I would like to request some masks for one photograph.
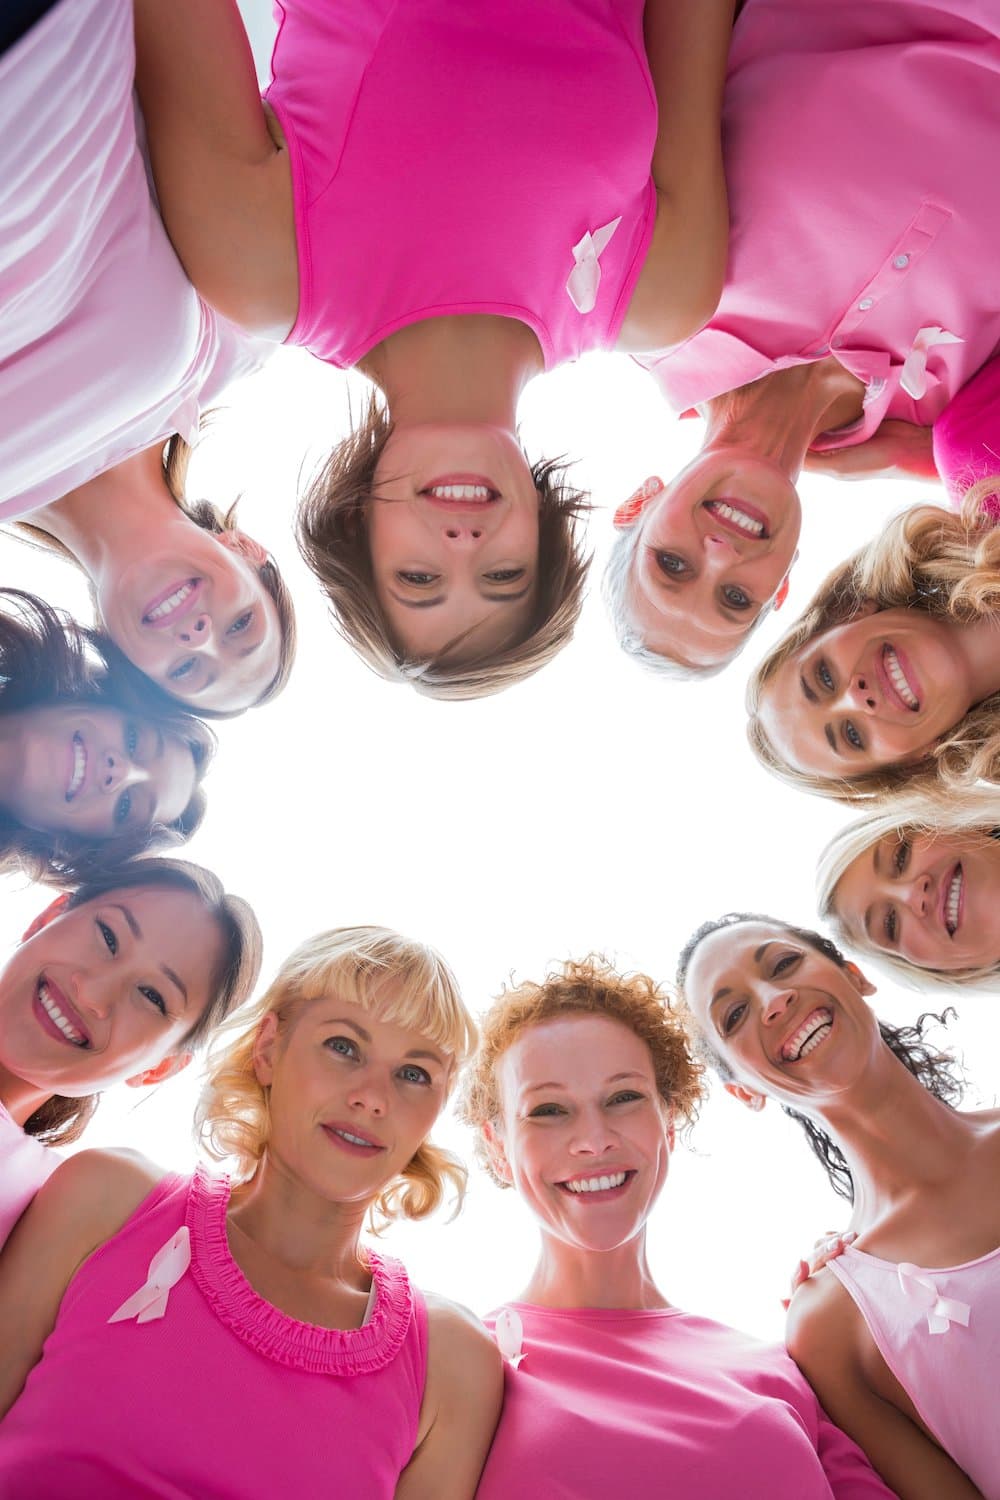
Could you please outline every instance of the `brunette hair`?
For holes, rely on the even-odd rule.
[[[244,899],[227,893],[215,874],[195,864],[174,859],[160,858],[135,860],[116,871],[107,871],[80,885],[64,899],[66,911],[127,889],[169,889],[196,895],[215,922],[223,940],[223,955],[211,979],[209,1004],[179,1041],[195,1051],[250,994],[258,977],[262,959],[262,936],[254,911]],[[97,1108],[99,1093],[80,1097],[52,1096],[29,1117],[24,1126],[25,1133],[38,1138],[46,1145],[63,1145],[79,1139]]]
[[[877,1020],[882,1041],[924,1088],[940,1101],[954,1108],[961,1102],[964,1083],[955,1055],[935,1049],[923,1039],[929,1024],[946,1025],[956,1014],[949,1008],[942,1013],[924,1012],[910,1026],[896,1026]],[[699,1057],[725,1081],[736,1082],[736,1076],[695,1014],[685,992],[687,973],[694,951],[707,936],[719,930],[748,923],[763,924],[792,936],[841,968],[847,965],[846,957],[830,939],[816,932],[759,913],[729,913],[702,924],[685,944],[678,961],[676,985],[692,1022]],[[810,1147],[823,1166],[835,1193],[853,1203],[855,1185],[845,1157],[833,1137],[810,1117],[782,1103],[781,1109],[802,1127]]]
[[[32,879],[70,888],[153,848],[187,839],[199,825],[205,812],[205,796],[201,781],[215,750],[215,735],[206,725],[168,698],[124,656],[108,637],[85,628],[32,593],[0,588],[0,716],[45,708],[81,705],[114,711],[150,722],[163,733],[175,735],[190,747],[198,783],[186,808],[173,822],[102,839],[68,830],[42,831],[26,828],[0,806],[0,875],[19,869]]]
[[[997,960],[993,965],[949,971],[922,967],[898,954],[879,948],[863,929],[849,933],[837,908],[837,886],[851,864],[885,838],[941,837],[962,840],[965,847],[982,847],[1000,838],[1000,805],[995,790],[979,786],[932,797],[915,793],[894,799],[884,809],[846,826],[825,846],[817,866],[817,903],[820,917],[830,921],[839,939],[858,952],[866,954],[884,970],[914,988],[954,991],[956,987],[995,995],[1000,987],[1000,934],[997,939]]]
[[[486,1125],[496,1126],[503,1116],[496,1064],[522,1031],[549,1020],[575,1015],[603,1015],[619,1022],[646,1044],[651,1055],[659,1096],[680,1120],[690,1125],[695,1118],[703,1090],[701,1065],[692,1056],[688,1031],[665,992],[645,973],[620,975],[602,955],[592,955],[580,961],[571,960],[549,973],[541,983],[526,981],[504,989],[481,1020],[481,1042],[471,1066],[459,1106],[459,1116],[476,1131],[475,1149],[478,1159],[499,1187],[510,1186],[497,1174],[485,1133]]]
[[[765,657],[751,677],[747,688],[748,738],[761,763],[787,783],[846,801],[880,800],[902,787],[932,787],[940,780],[950,789],[983,780],[1000,781],[1000,691],[974,706],[923,762],[885,765],[849,779],[794,769],[782,759],[760,720],[760,708],[768,685],[780,667],[815,638],[860,616],[866,610],[908,609],[963,626],[1000,613],[1000,530],[989,520],[972,491],[958,514],[930,505],[916,506],[895,517],[881,533],[828,576],[797,623]]]
[[[421,660],[410,659],[392,640],[388,624],[376,599],[365,509],[372,499],[375,471],[393,428],[384,404],[372,394],[359,425],[332,453],[303,494],[295,521],[302,558],[321,583],[340,633],[371,670],[390,682],[409,682],[419,693],[439,699],[457,700],[486,696],[527,678],[555,657],[570,640],[580,613],[590,557],[584,553],[576,523],[589,507],[586,496],[566,483],[566,467],[560,460],[534,464],[531,476],[539,497],[538,597],[526,633],[514,644],[460,661],[449,659],[460,639],[434,657]]]
[[[272,1013],[278,1018],[279,1034],[292,1028],[305,1004],[332,992],[341,1000],[387,1015],[393,1022],[428,1037],[454,1060],[450,1084],[476,1044],[476,1027],[462,1001],[454,975],[442,957],[430,947],[378,926],[337,928],[309,938],[288,957],[263,995],[222,1030],[210,1051],[206,1082],[196,1114],[196,1126],[206,1153],[215,1160],[232,1162],[235,1181],[251,1180],[266,1151],[269,1134],[269,1091],[259,1082],[254,1065],[254,1049],[261,1022]],[[373,1226],[398,1218],[421,1219],[435,1211],[450,1188],[460,1206],[467,1180],[466,1168],[456,1156],[428,1140],[423,1142],[398,1178],[383,1190],[371,1207]]]

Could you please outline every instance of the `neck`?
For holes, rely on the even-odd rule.
[[[117,568],[134,558],[140,559],[148,552],[150,525],[158,519],[177,519],[178,509],[163,479],[161,459],[162,445],[158,443],[86,482],[57,501],[39,509],[31,516],[31,524],[55,537],[67,549],[92,578],[113,560]]]
[[[398,330],[370,351],[359,367],[383,389],[394,424],[445,423],[482,423],[515,431],[518,399],[527,382],[545,366],[538,341],[531,329],[514,319],[482,315],[432,318]]]
[[[50,1090],[33,1086],[8,1070],[0,1062],[0,1101],[11,1117],[17,1124],[23,1126],[29,1117],[43,1104],[53,1096]]]
[[[702,407],[707,429],[703,447],[749,447],[759,455],[770,459],[795,482],[802,468],[807,448],[820,433],[843,426],[861,416],[864,384],[831,358],[772,372],[760,380],[713,398]]]
[[[670,1307],[669,1303],[656,1286],[647,1264],[644,1228],[637,1237],[609,1251],[595,1251],[567,1244],[543,1230],[541,1251],[533,1274],[520,1300],[542,1307],[559,1308],[595,1308],[643,1310]]]
[[[298,1274],[314,1273],[357,1290],[367,1290],[369,1277],[359,1247],[359,1236],[369,1204],[335,1204],[305,1186],[267,1152],[251,1182],[233,1192],[228,1221],[261,1251],[284,1268]]]

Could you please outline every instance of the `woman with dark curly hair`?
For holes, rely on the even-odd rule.
[[[206,810],[202,780],[216,745],[213,731],[156,690],[107,638],[87,630],[34,595],[5,588],[0,591],[0,873],[18,868],[34,879],[71,886],[159,845],[181,842],[196,830]]]
[[[923,1040],[928,1016],[905,1028],[879,1023],[866,1000],[875,989],[826,937],[772,919],[738,912],[704,924],[689,941],[680,958],[677,981],[701,1034],[702,1051],[721,1075],[726,1091],[755,1111],[773,1098],[803,1126],[836,1191],[854,1204],[850,1227],[857,1240],[797,1290],[790,1307],[787,1345],[830,1415],[858,1442],[902,1500],[995,1500],[1000,1494],[1000,1434],[995,1419],[996,1346],[1000,1331],[1000,1219],[995,1188],[1000,1165],[1000,1111],[959,1112],[962,1084],[954,1060]]]

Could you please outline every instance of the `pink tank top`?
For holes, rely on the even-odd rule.
[[[0,1249],[14,1226],[38,1190],[60,1163],[61,1159],[57,1152],[27,1135],[0,1103]]]
[[[988,1500],[1000,1500],[1000,1425],[997,1421],[997,1378],[1000,1371],[1000,1248],[963,1266],[931,1270],[882,1260],[852,1247],[827,1264],[857,1306],[886,1365],[909,1396],[926,1427]]]
[[[280,25],[267,95],[288,139],[294,187],[300,281],[300,313],[288,338],[329,363],[349,367],[392,331],[433,316],[480,313],[512,317],[533,328],[548,366],[614,344],[646,254],[655,216],[655,192],[649,175],[658,115],[642,37],[643,0],[343,0],[279,0]]]
[[[225,1227],[230,1185],[199,1170],[192,1179],[165,1177],[120,1230],[81,1267],[65,1293],[54,1330],[20,1397],[0,1427],[0,1496],[73,1496],[75,1500],[115,1500],[142,1495],[220,1500],[273,1500],[279,1496],[336,1496],[391,1500],[415,1445],[426,1369],[426,1309],[400,1263],[369,1252],[376,1294],[372,1319],[356,1331],[331,1330],[292,1320],[256,1294],[230,1255]]]

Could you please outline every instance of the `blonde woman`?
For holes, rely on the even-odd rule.
[[[877,800],[902,787],[953,787],[1000,780],[1000,534],[972,494],[958,515],[934,506],[919,506],[900,515],[878,536],[828,576],[802,617],[755,670],[747,688],[748,739],[763,764],[788,783],[845,801]]]
[[[933,799],[918,794],[893,799],[884,811],[848,825],[825,847],[818,864],[817,886],[819,914],[833,924],[839,938],[856,951],[872,956],[882,968],[918,989],[972,990],[995,996],[1000,990],[1000,799],[994,789],[972,788]]]
[[[280,1494],[365,1496],[365,1500],[471,1500],[500,1406],[499,1360],[484,1330],[467,1313],[412,1288],[403,1266],[360,1242],[364,1219],[423,1218],[466,1180],[461,1163],[427,1139],[476,1033],[448,968],[436,952],[385,929],[360,926],[320,934],[292,953],[267,991],[214,1051],[198,1117],[209,1154],[234,1162],[233,1182],[200,1169],[190,1179],[164,1173],[147,1161],[114,1153],[88,1153],[64,1164],[34,1201],[0,1263],[0,1411],[0,1491],[124,1495],[152,1489],[268,1500]]]

